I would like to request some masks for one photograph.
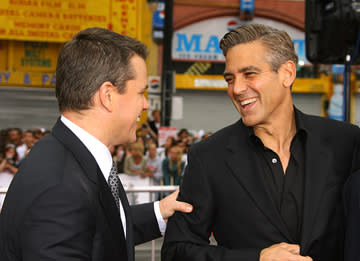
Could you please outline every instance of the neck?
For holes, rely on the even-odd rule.
[[[257,126],[254,126],[254,131],[255,135],[259,137],[262,141],[265,146],[271,149],[278,154],[290,151],[290,145],[292,140],[296,133],[296,129],[295,116],[293,108],[286,113],[280,114],[277,118],[272,120],[265,124]]]
[[[98,126],[99,118],[95,116],[94,110],[93,112],[89,111],[92,109],[90,109],[86,111],[81,111],[77,112],[73,111],[68,111],[62,112],[62,115],[75,124],[96,138],[108,147],[112,144],[108,141],[107,136],[102,130],[104,128],[99,128]]]

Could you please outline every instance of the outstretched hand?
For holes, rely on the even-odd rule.
[[[168,196],[159,201],[160,211],[165,222],[167,222],[168,218],[172,216],[176,210],[181,212],[188,213],[192,212],[193,208],[193,206],[192,205],[185,202],[181,202],[176,200],[179,192],[179,188],[177,190]]]

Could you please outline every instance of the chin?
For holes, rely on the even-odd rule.
[[[245,125],[249,127],[252,127],[258,124],[259,122],[258,120],[251,117],[242,117],[242,120]]]

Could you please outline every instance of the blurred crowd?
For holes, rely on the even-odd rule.
[[[154,110],[150,119],[141,125],[137,131],[137,139],[135,143],[127,145],[119,145],[109,148],[119,172],[127,175],[136,176],[143,178],[149,177],[152,185],[179,185],[187,162],[187,154],[188,150],[192,144],[208,137],[211,133],[204,133],[201,137],[190,132],[185,128],[179,130],[176,135],[167,137],[165,144],[159,144],[160,111]],[[21,163],[38,140],[50,133],[50,131],[39,128],[25,130],[18,128],[10,128],[1,130],[0,151],[0,187],[7,187],[16,173]]]

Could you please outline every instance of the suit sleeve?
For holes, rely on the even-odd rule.
[[[213,184],[207,174],[206,163],[201,161],[196,155],[195,148],[190,151],[188,159],[189,161],[185,171],[183,182],[181,186],[178,200],[188,202],[194,206],[193,212],[188,214],[177,212],[169,219],[165,235],[164,243],[162,248],[161,255],[163,261],[205,261],[220,260],[224,261],[237,260],[241,260],[252,261],[259,260],[259,255],[260,249],[230,249],[219,245],[215,246],[210,244],[209,240],[216,217],[215,209],[216,207],[215,196],[213,186],[221,186],[221,184]],[[228,228],[231,229],[231,223]]]
[[[346,220],[346,226],[345,249],[345,261],[353,261],[360,260],[359,252],[358,250],[360,242],[360,170],[352,174],[346,183],[344,189],[344,200]]]
[[[154,211],[154,203],[148,203],[144,204],[136,205],[131,206],[133,221],[134,243],[136,245],[144,243],[157,238],[161,236],[158,223]]]
[[[79,193],[63,185],[58,185],[49,189],[40,195],[29,209],[22,224],[20,235],[22,256],[24,261],[51,260],[65,260],[69,261],[78,260],[91,260],[91,254],[93,238],[95,230],[94,217],[93,219],[88,200],[83,197],[79,196]]]

